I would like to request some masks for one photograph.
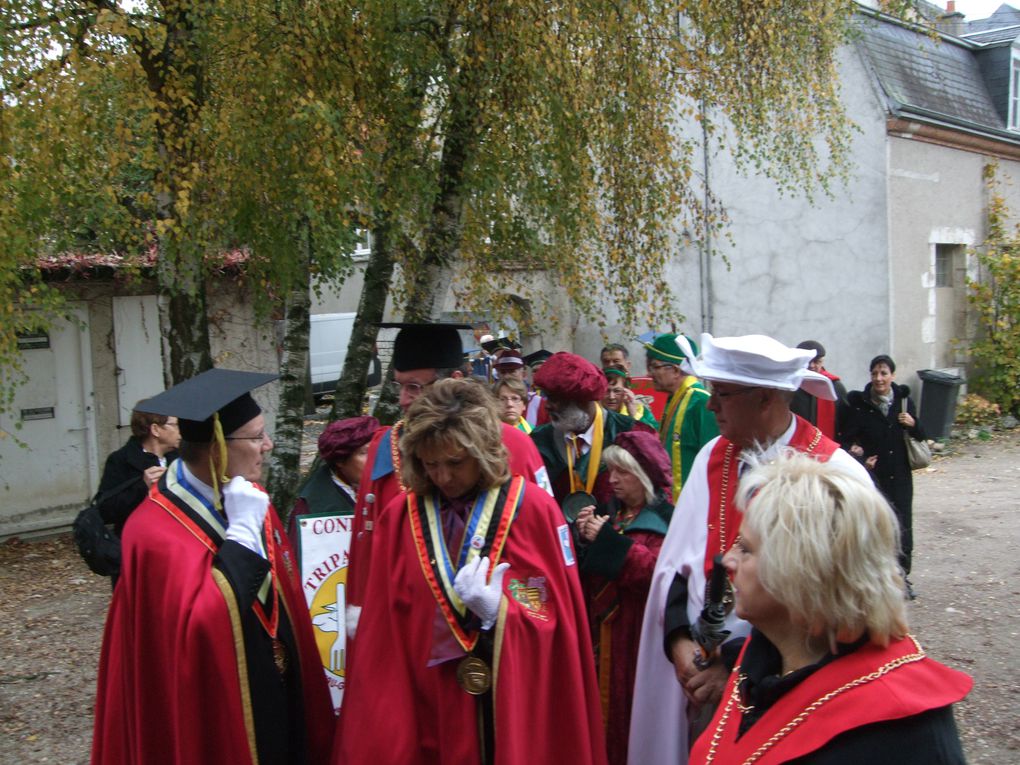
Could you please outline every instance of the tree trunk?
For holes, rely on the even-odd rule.
[[[185,381],[213,367],[210,340],[208,330],[206,284],[202,259],[197,256],[188,257],[170,250],[182,246],[171,235],[160,239],[157,278],[159,292],[165,298],[159,303],[163,331],[169,356],[169,364],[165,374],[168,387]]]
[[[156,108],[156,142],[160,163],[155,180],[158,245],[157,281],[161,296],[161,320],[169,357],[168,370],[164,370],[168,385],[180,383],[213,366],[209,336],[206,305],[204,251],[194,240],[188,225],[190,198],[202,166],[197,160],[206,71],[198,38],[206,19],[201,11],[208,9],[188,2],[169,2],[164,5],[165,36],[161,50],[154,50],[143,36],[132,41]]]
[[[437,192],[432,206],[431,219],[426,234],[421,266],[414,275],[404,315],[405,321],[425,322],[438,321],[447,287],[452,282],[453,268],[460,251],[464,202],[464,173],[470,158],[476,149],[482,132],[477,93],[481,88],[480,73],[471,65],[467,65],[459,74],[452,98],[450,116],[445,135],[437,182]]]
[[[300,460],[304,427],[304,414],[306,402],[310,323],[310,292],[309,288],[312,236],[309,223],[302,220],[298,241],[298,260],[305,276],[304,281],[289,292],[286,299],[283,349],[280,372],[281,390],[274,434],[274,448],[270,455],[267,482],[267,490],[279,515],[285,524],[295,501],[301,476]]]
[[[206,320],[206,303],[204,293],[204,288],[200,286],[198,295],[193,296],[173,293],[169,294],[166,309],[166,321],[170,329],[167,335],[170,357],[169,372],[171,385],[175,385],[191,378],[213,367]]]
[[[330,417],[331,420],[362,415],[368,370],[374,353],[378,330],[378,323],[382,320],[394,269],[393,234],[391,223],[387,216],[381,216],[373,227],[371,252],[364,273],[364,284],[341,376],[338,382]],[[377,405],[376,416],[386,424],[394,422],[399,416],[399,409],[394,418],[384,405],[381,412]],[[384,379],[383,392],[390,387],[386,383],[391,377],[389,371]]]

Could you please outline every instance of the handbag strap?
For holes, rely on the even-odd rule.
[[[908,428],[903,427],[903,431],[905,438],[912,440],[916,442],[920,442],[920,439],[915,438]],[[908,397],[903,397],[901,400],[901,411],[904,413],[908,413],[907,405],[908,401]],[[916,426],[916,420],[915,422],[915,428]]]
[[[98,506],[108,498],[119,493],[136,481],[143,479],[143,476],[134,476],[112,488],[107,490],[101,494],[97,493],[90,504]]]

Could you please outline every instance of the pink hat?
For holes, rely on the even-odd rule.
[[[511,349],[507,349],[500,352],[496,357],[494,364],[495,368],[504,367],[516,367],[525,365],[523,359],[519,351]]]

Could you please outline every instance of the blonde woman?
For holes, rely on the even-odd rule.
[[[393,500],[376,519],[373,551],[333,758],[333,763],[495,763],[510,765],[563,762],[606,763],[591,651],[570,532],[555,502],[539,486],[510,473],[495,401],[484,387],[470,381],[450,379],[434,383],[409,407],[400,441],[403,481],[410,491]]]
[[[770,763],[944,765],[964,762],[951,706],[970,692],[971,678],[929,659],[907,629],[902,575],[897,561],[898,525],[891,508],[875,487],[805,455],[786,453],[773,463],[757,466],[741,479],[737,502],[746,509],[738,538],[723,560],[732,578],[736,614],[754,626],[731,676],[714,719],[692,748],[690,763]]]
[[[608,755],[612,765],[625,765],[639,641],[646,601],[656,561],[673,512],[671,495],[672,476],[669,456],[655,434],[639,431],[629,431],[620,434],[603,455],[613,495],[603,514],[596,514],[593,507],[582,509],[575,523],[580,541],[579,547],[580,569],[589,600],[589,616],[596,649],[598,678],[606,725]]]

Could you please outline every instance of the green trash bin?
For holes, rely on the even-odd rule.
[[[922,381],[921,405],[919,415],[921,426],[928,438],[936,439],[947,437],[951,430],[955,415],[960,386],[965,382],[964,378],[958,375],[939,370],[918,370],[917,374]]]

